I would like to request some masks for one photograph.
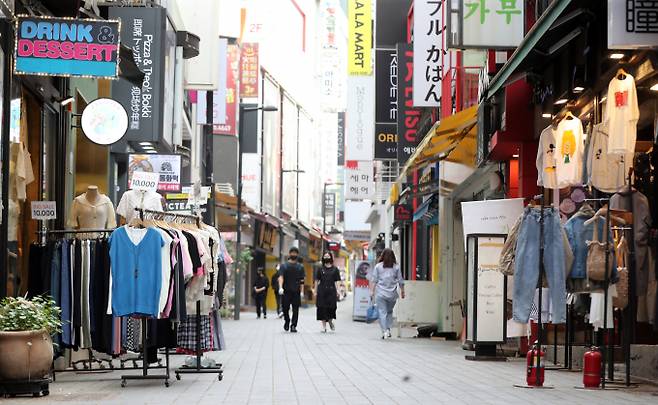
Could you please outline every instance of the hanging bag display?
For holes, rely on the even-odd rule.
[[[624,309],[628,305],[629,299],[628,290],[629,292],[629,274],[627,266],[627,256],[629,252],[627,242],[623,235],[617,247],[617,254],[618,265],[617,270],[619,281],[615,284],[617,291],[617,296],[613,296],[613,305],[615,308]]]
[[[607,234],[604,238],[605,242],[599,242],[598,228],[598,224],[596,221],[594,224],[593,236],[593,240],[587,242],[588,247],[588,251],[586,264],[587,268],[587,275],[588,279],[596,281],[604,281],[606,278],[605,267],[606,269],[606,243],[609,244]],[[612,273],[613,261],[612,255],[608,259],[607,276],[609,280]],[[612,247],[610,249],[610,254],[614,253]]]

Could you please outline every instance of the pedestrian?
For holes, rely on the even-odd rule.
[[[297,328],[299,308],[301,304],[301,299],[303,295],[304,280],[305,276],[304,268],[298,262],[298,258],[299,250],[295,247],[290,247],[289,254],[287,262],[280,267],[279,284],[279,293],[282,297],[282,308],[284,315],[284,330],[296,333]],[[292,320],[290,317],[290,308],[292,305]]]
[[[379,258],[378,262],[374,268],[370,277],[370,291],[371,301],[373,298],[379,314],[379,321],[382,333],[382,339],[391,338],[391,329],[393,320],[393,309],[398,298],[405,299],[404,282],[400,268],[397,264],[395,255],[392,250],[387,248],[382,253]]]
[[[316,296],[316,319],[322,323],[321,333],[327,333],[327,322],[331,330],[335,331],[335,326],[332,320],[336,319],[336,314],[338,295],[338,285],[341,280],[338,268],[334,266],[334,262],[333,255],[329,252],[325,252],[322,258],[322,267],[316,272],[315,283],[315,288],[314,292]]]
[[[257,275],[255,280],[253,284],[253,293],[255,300],[256,304],[257,318],[260,319],[261,315],[261,308],[265,320],[267,318],[265,301],[266,303],[267,290],[269,287],[269,282],[266,276],[265,276],[263,267],[258,267],[257,271]]]
[[[277,315],[280,319],[283,315],[281,307],[281,297],[279,294],[279,290],[280,286],[279,285],[280,265],[277,265],[274,273],[271,279],[271,287],[273,291],[275,298],[277,309]]]

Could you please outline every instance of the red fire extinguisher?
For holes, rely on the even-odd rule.
[[[585,388],[598,388],[601,380],[601,375],[602,355],[597,347],[592,347],[584,354],[583,361],[583,384]]]
[[[538,342],[535,342],[533,348],[527,352],[526,358],[527,362],[527,372],[526,381],[528,386],[543,386],[544,380],[544,374],[545,366],[544,368],[545,353],[541,348]]]

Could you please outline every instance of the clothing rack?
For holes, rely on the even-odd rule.
[[[175,370],[175,375],[177,380],[181,379],[180,374],[212,374],[216,373],[219,381],[223,380],[223,373],[222,364],[217,364],[216,366],[202,367],[202,358],[203,354],[201,348],[201,317],[200,300],[197,300],[196,305],[196,367],[181,366]],[[145,213],[152,217],[163,219],[169,219],[176,220],[176,219],[193,220],[199,228],[202,222],[199,216],[184,214],[169,213],[142,209],[136,209],[140,214],[140,219],[144,219],[143,213]],[[214,244],[213,240],[210,238],[210,245],[211,251]]]

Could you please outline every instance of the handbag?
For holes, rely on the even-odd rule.
[[[373,304],[367,309],[366,316],[366,323],[372,323],[378,320],[379,318],[379,313],[377,307]]]
[[[594,223],[593,240],[587,242],[588,250],[586,264],[588,280],[603,281],[606,279],[606,245],[610,246],[609,254],[612,255],[614,250],[608,241],[608,235],[605,235],[604,242],[599,241],[598,232],[598,224],[597,222]],[[608,259],[607,278],[609,280],[612,273],[613,259],[611,255]]]
[[[617,270],[618,278],[618,282],[615,284],[617,292],[617,296],[613,297],[613,305],[615,308],[624,309],[628,305],[629,299],[629,274],[627,266],[626,268],[627,260],[627,254],[629,253],[626,240],[623,236],[617,247],[617,254],[618,266]]]

